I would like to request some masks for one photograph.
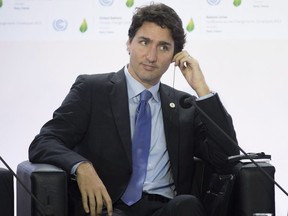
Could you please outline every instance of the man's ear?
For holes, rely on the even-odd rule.
[[[129,38],[126,43],[126,47],[128,48],[126,48],[130,56],[130,44],[131,42]]]

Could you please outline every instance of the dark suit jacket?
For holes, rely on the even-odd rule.
[[[93,163],[96,170],[106,187],[113,201],[119,200],[127,185],[132,171],[131,156],[131,137],[127,90],[124,70],[114,73],[79,76],[62,104],[53,114],[53,119],[45,124],[30,146],[29,151],[29,157],[32,162],[50,163],[60,167],[70,173],[72,167],[79,161],[88,160]],[[184,109],[179,104],[180,98],[188,94],[174,89],[164,84],[160,84],[160,93],[165,133],[173,177],[178,194],[189,193],[192,185],[193,161],[194,156],[200,157],[219,168],[223,166],[228,155],[238,154],[238,150],[204,118],[197,114],[194,107]],[[217,94],[211,98],[196,102],[205,111],[231,136],[236,140],[231,118],[225,110]],[[175,108],[171,107],[169,103],[175,103]]]

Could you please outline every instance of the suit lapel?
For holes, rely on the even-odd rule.
[[[177,183],[178,170],[179,158],[178,159],[179,151],[179,109],[178,104],[179,104],[176,100],[175,93],[173,89],[162,84],[161,83],[160,90],[161,102],[163,118],[165,134],[167,145],[171,166],[172,171],[175,183]]]
[[[179,148],[179,104],[176,100],[175,93],[173,89],[162,84],[160,86],[160,93],[162,110],[164,127],[167,146],[168,151],[173,175],[175,183],[177,182],[179,160],[178,156]],[[126,81],[125,76],[123,68],[111,78],[112,88],[110,94],[109,94],[112,112],[114,116],[116,125],[124,148],[130,163],[132,164],[131,151],[131,134],[129,112],[128,97]]]
[[[128,158],[132,165],[131,150],[131,134],[130,123],[129,112],[128,97],[126,81],[125,77],[124,70],[122,69],[111,78],[112,88],[110,94],[109,94],[112,112],[114,116],[115,122],[124,148]]]

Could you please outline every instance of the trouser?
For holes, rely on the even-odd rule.
[[[144,194],[141,200],[131,206],[128,206],[120,200],[113,205],[113,216],[205,216],[204,210],[202,205],[200,201],[195,196],[189,195],[181,195],[177,196],[171,200],[161,196],[157,195],[152,195]],[[74,204],[73,212],[69,213],[69,215],[85,216],[90,215],[83,212],[82,201],[75,206]],[[101,216],[107,216],[107,212],[104,210]]]

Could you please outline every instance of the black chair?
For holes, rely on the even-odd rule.
[[[193,186],[192,193],[199,197],[202,201],[207,212],[208,216],[251,216],[255,213],[270,213],[275,215],[275,188],[273,183],[251,162],[247,163],[238,162],[233,164],[229,173],[223,174],[215,173],[213,169],[207,164],[200,160],[196,160],[195,173],[194,173],[196,181]],[[264,162],[258,162],[259,166],[274,179],[275,169],[270,163]]]
[[[3,168],[0,168],[0,214],[6,216],[14,216],[14,188],[13,177],[12,173],[8,170]]]
[[[211,167],[200,160],[196,158],[195,169],[195,176],[191,193],[200,198],[203,202],[209,216],[252,216],[253,213],[271,213],[275,216],[275,209],[274,186],[259,170],[253,163],[243,163],[237,162],[230,173],[222,174],[215,173]],[[66,216],[68,203],[67,192],[67,179],[66,172],[54,166],[46,164],[33,164],[28,161],[24,161],[17,166],[17,173],[20,178],[40,202],[36,201],[17,183],[17,216],[33,216],[44,215],[48,215],[53,211],[53,216]],[[274,178],[275,168],[269,163],[263,162],[258,164]],[[39,206],[39,202],[44,206]]]
[[[67,181],[66,172],[59,168],[52,165],[46,164],[33,164],[27,161],[25,161],[17,166],[17,175],[21,181],[25,185],[28,190],[28,193],[25,189],[18,181],[17,184],[17,216],[43,216],[47,215],[60,216],[67,216]],[[33,198],[33,196],[37,198]]]

